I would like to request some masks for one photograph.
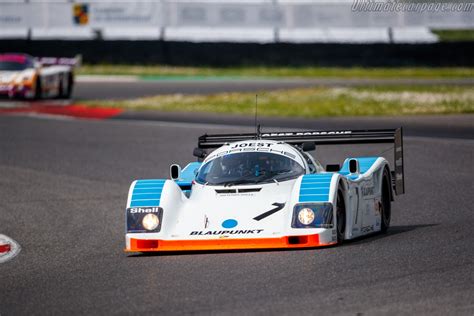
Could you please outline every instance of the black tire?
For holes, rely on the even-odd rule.
[[[35,89],[34,99],[36,100],[40,100],[42,97],[42,90],[41,79],[38,77],[36,82]]]
[[[70,71],[68,74],[67,88],[64,95],[64,98],[67,99],[71,98],[72,92],[73,91],[74,79],[73,75]]]
[[[65,94],[65,91],[63,83],[63,78],[60,78],[59,83],[58,93],[57,98],[59,99],[63,99]]]
[[[382,181],[380,210],[381,212],[381,232],[383,233],[387,232],[388,228],[390,227],[391,215],[391,201],[390,182],[390,178],[387,170],[385,168]]]
[[[336,206],[336,221],[337,239],[337,243],[340,244],[344,241],[345,232],[346,226],[346,211],[344,197],[342,189],[339,188],[338,190]]]
[[[64,85],[64,78],[62,78],[60,79],[60,83],[58,97],[60,99],[68,99],[71,97],[73,85],[73,76],[71,73],[67,73],[67,83],[68,84]]]

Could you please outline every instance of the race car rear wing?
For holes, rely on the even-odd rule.
[[[36,57],[35,60],[36,61],[47,67],[48,66],[60,65],[74,67],[78,67],[81,65],[82,61],[82,57],[81,55],[77,55],[73,58],[61,57]]]
[[[332,145],[359,144],[394,143],[394,173],[393,177],[395,193],[399,195],[404,193],[404,169],[403,146],[403,132],[401,127],[396,129],[362,130],[313,131],[289,132],[272,132],[256,134],[257,133],[233,134],[225,134],[203,135],[198,138],[198,148],[205,149],[217,148],[225,144],[240,141],[260,139],[263,140],[271,140],[280,141],[297,146],[301,146],[305,143],[313,143],[316,145]]]

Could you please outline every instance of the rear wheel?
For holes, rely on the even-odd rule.
[[[344,239],[346,224],[346,211],[344,197],[342,189],[338,189],[337,199],[336,206],[336,214],[337,236],[337,240],[338,244],[342,243]]]
[[[74,83],[73,74],[69,72],[68,74],[67,72],[67,84],[63,88],[61,91],[61,98],[68,99],[71,97]]]
[[[384,234],[387,231],[390,225],[391,217],[391,207],[390,184],[390,178],[387,170],[384,170],[383,181],[382,179],[381,202],[381,230]]]
[[[66,94],[66,98],[71,98],[74,84],[74,78],[72,73],[69,73],[68,76],[68,84]]]
[[[59,91],[58,98],[63,99],[68,99],[70,98],[72,93],[72,89],[74,85],[74,76],[70,72],[64,75],[68,76],[67,77],[66,83],[64,83],[64,78],[61,78],[59,85]]]
[[[63,82],[63,78],[60,78],[59,83],[57,98],[61,99],[64,98],[65,92],[65,88]]]

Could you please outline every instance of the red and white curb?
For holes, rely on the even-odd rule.
[[[8,261],[14,258],[20,252],[21,248],[19,244],[8,236],[0,234],[0,263],[3,263]]]
[[[78,118],[93,119],[107,119],[118,115],[123,112],[124,109],[107,107],[90,107],[86,105],[66,103],[48,102],[30,102],[28,103],[6,103],[4,104],[0,103],[0,115],[4,114],[23,115],[52,115]]]

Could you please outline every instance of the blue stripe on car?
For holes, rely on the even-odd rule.
[[[304,175],[301,182],[299,196],[299,202],[325,202],[329,200],[329,195],[330,185],[333,173],[321,173],[323,174],[318,174]]]
[[[156,179],[152,179],[148,180],[137,180],[137,181],[133,190],[130,205],[130,207],[142,207],[147,206],[154,207],[159,206],[160,202],[161,194],[166,180]]]
[[[357,159],[359,163],[359,173],[362,174],[368,171],[372,166],[378,158],[379,157],[359,157],[357,158],[347,158],[344,163],[340,171],[338,172],[342,175],[348,175],[350,174],[349,169],[349,160],[352,159]]]
[[[195,174],[200,167],[202,163],[200,162],[192,162],[187,165],[181,172],[180,179],[175,182],[181,187],[186,186],[190,186],[195,178],[196,174]]]

